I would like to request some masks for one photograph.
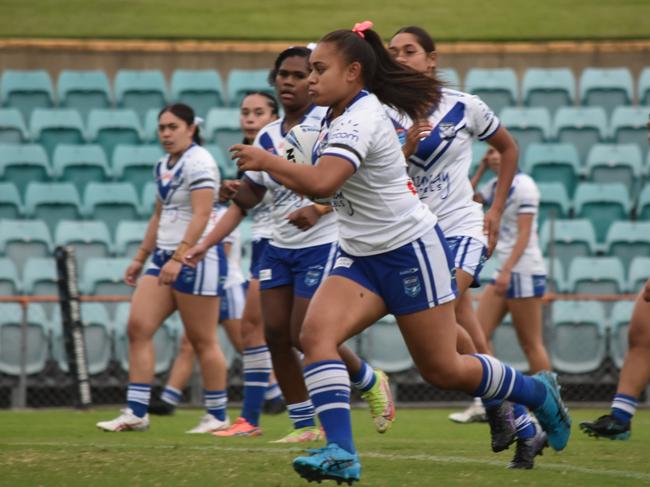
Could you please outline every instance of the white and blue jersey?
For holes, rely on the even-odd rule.
[[[449,89],[443,89],[440,103],[436,109],[430,113],[428,120],[433,128],[429,136],[419,142],[416,152],[408,159],[408,172],[414,183],[421,198],[438,218],[438,222],[446,237],[465,236],[476,238],[486,244],[483,232],[483,212],[481,206],[473,200],[474,192],[469,179],[469,173],[472,160],[472,143],[474,139],[486,140],[498,130],[500,123],[498,119],[485,103],[476,96]],[[389,108],[387,110],[392,119],[399,137],[403,143],[408,130],[414,123],[408,116],[400,114]]]
[[[339,117],[332,120],[327,117],[315,152],[318,157],[331,156],[347,160],[356,171],[343,184],[334,196],[333,203],[338,218],[340,249],[331,274],[341,276],[354,281],[382,297],[390,313],[398,315],[426,309],[455,299],[455,283],[450,252],[442,234],[436,223],[436,217],[419,198],[414,186],[406,171],[406,164],[397,135],[390,119],[376,96],[363,89],[350,103]]]
[[[546,281],[546,270],[541,250],[539,244],[537,226],[537,217],[540,199],[540,194],[536,184],[531,177],[519,171],[513,180],[502,216],[497,244],[495,251],[496,258],[502,265],[510,256],[518,238],[518,216],[522,214],[534,214],[530,237],[526,248],[519,260],[512,269],[511,283],[508,292],[508,298],[519,298],[543,295]],[[481,196],[487,204],[491,204],[496,190],[497,178],[495,177],[483,186],[480,191]]]
[[[314,204],[311,200],[286,188],[266,172],[248,171],[245,175],[253,184],[264,187],[271,195],[272,235],[268,245],[260,244],[260,248],[255,249],[261,254],[259,264],[253,275],[257,274],[262,290],[283,286],[292,286],[295,295],[310,299],[332,266],[336,249],[337,233],[336,217],[333,212],[323,215],[313,227],[304,232],[288,221],[287,216],[297,210]],[[283,118],[264,126],[253,144],[281,157],[285,155],[285,138],[287,134],[282,130]],[[312,107],[300,123],[319,127],[326,110],[319,107]]]
[[[169,154],[159,160],[154,169],[157,186],[157,195],[162,207],[157,233],[156,246],[151,262],[144,274],[158,276],[163,265],[169,260],[180,243],[192,218],[191,192],[197,190],[208,189],[213,192],[213,200],[215,207],[218,200],[217,188],[220,182],[218,166],[208,151],[193,143],[173,166],[169,166]],[[179,275],[172,287],[181,292],[198,295],[213,296],[221,296],[227,273],[227,264],[223,250],[223,246],[219,244],[208,251],[204,260],[194,268],[183,266]],[[217,220],[216,208],[214,207],[200,241],[213,228]]]

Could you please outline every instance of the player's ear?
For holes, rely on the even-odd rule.
[[[356,61],[354,61],[347,66],[346,71],[346,81],[350,82],[354,82],[361,79],[362,71],[362,67],[360,63]]]

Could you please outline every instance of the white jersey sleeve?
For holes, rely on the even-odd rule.
[[[492,136],[499,129],[500,122],[494,113],[478,96],[472,95],[467,95],[466,101],[467,111],[467,130],[476,138],[480,140],[485,140]]]

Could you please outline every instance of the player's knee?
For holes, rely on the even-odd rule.
[[[290,349],[292,346],[292,342],[290,332],[286,326],[282,327],[278,326],[267,326],[265,328],[265,339],[268,346],[271,350],[275,350]]]
[[[420,373],[425,380],[436,387],[448,390],[453,389],[455,390],[460,389],[463,382],[460,369],[455,363],[446,363],[443,361],[439,361],[420,368]]]
[[[145,341],[152,339],[153,334],[151,331],[152,327],[151,325],[136,317],[130,317],[127,326],[127,335],[129,342]]]

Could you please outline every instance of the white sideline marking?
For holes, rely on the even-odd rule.
[[[434,463],[453,464],[475,464],[486,465],[504,468],[504,462],[500,461],[454,456],[447,456],[420,454],[412,455],[389,454],[378,452],[365,451],[361,453],[361,458],[367,457],[385,460],[410,460]],[[544,463],[536,465],[536,469],[543,470],[547,469],[597,475],[628,478],[638,480],[650,480],[650,474],[610,469],[597,469],[567,464]],[[199,451],[251,452],[284,454],[288,452],[300,453],[306,450],[302,448],[242,447],[202,446],[180,446],[176,444],[170,445],[162,444],[158,445],[146,445],[147,449],[181,449]],[[59,447],[66,446],[80,448],[116,449],[136,450],[141,449],[142,445],[80,443],[43,442],[8,442],[2,446],[41,447]]]

